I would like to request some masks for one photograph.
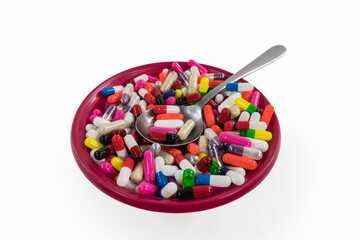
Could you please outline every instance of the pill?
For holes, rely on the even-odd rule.
[[[179,113],[168,113],[164,114],[159,114],[156,116],[156,120],[163,120],[178,119],[183,120],[184,118],[183,114]]]
[[[176,99],[176,104],[178,105],[182,105],[192,103],[197,101],[201,99],[201,95],[199,93],[195,93],[190,95],[189,95]]]
[[[159,197],[165,198],[169,198],[177,192],[178,188],[176,184],[172,182],[170,182],[165,186],[163,187],[159,193]]]
[[[173,128],[180,129],[184,124],[185,123],[181,120],[158,120],[154,122],[154,126],[156,127],[160,127]]]
[[[139,184],[138,189],[139,194],[144,195],[156,195],[159,191],[158,187],[155,184],[147,182],[143,182]]]
[[[188,152],[194,155],[198,154],[200,150],[199,146],[195,143],[191,143],[187,146],[187,150],[190,151]]]
[[[130,176],[130,180],[135,183],[139,183],[143,180],[144,170],[144,161],[142,160],[140,160],[136,165],[133,170]]]
[[[175,162],[177,165],[178,166],[183,170],[187,169],[191,169],[191,170],[195,171],[195,168],[194,167],[185,156],[181,153],[175,156]]]
[[[123,91],[123,86],[119,85],[119,86],[108,87],[103,89],[102,92],[103,95],[105,96],[109,96],[121,91]]]
[[[243,174],[230,170],[232,169],[224,168],[223,170],[223,174],[226,176],[230,177],[232,183],[236,185],[242,185],[245,181],[244,175],[241,175]]]
[[[251,114],[249,121],[256,122],[260,121],[261,117],[260,113],[256,112],[255,112]],[[265,128],[264,130],[266,130]]]
[[[231,182],[231,181],[230,177],[221,175],[215,175],[203,174],[199,174],[195,176],[195,184],[198,185],[209,185],[215,187],[226,187],[230,186]]]
[[[258,107],[260,99],[260,92],[258,91],[254,91],[251,97],[250,102],[250,103],[256,107]]]
[[[188,63],[189,67],[196,66],[198,69],[199,70],[200,74],[204,74],[208,73],[208,72],[205,68],[195,61],[191,59],[191,60],[188,61]]]
[[[194,170],[190,169],[185,169],[183,172],[183,187],[190,187],[194,186],[195,181],[195,177]]]
[[[256,169],[257,165],[256,161],[252,159],[241,156],[235,155],[236,154],[225,153],[222,158],[223,162],[227,164],[243,168],[248,170],[252,170]]]
[[[270,141],[272,139],[272,135],[271,132],[267,131],[260,130],[246,129],[242,129],[240,132],[240,136],[242,136],[257,139],[261,140]]]
[[[206,124],[207,127],[210,128],[214,125],[216,124],[215,116],[214,115],[212,109],[210,105],[205,105],[203,109],[204,113],[204,116]]]
[[[209,85],[209,79],[207,77],[203,77],[201,80],[199,88],[199,92],[203,98],[204,95],[205,96],[208,91]]]
[[[195,126],[195,122],[192,120],[190,119],[186,121],[180,129],[178,133],[177,134],[180,140],[184,141],[189,135]]]
[[[230,133],[222,132],[219,136],[219,140],[224,143],[234,144],[241,145],[246,147],[250,147],[251,146],[251,142],[250,139],[244,137],[238,136],[234,134]]]
[[[124,141],[132,156],[136,159],[140,159],[142,157],[143,153],[134,138],[131,134],[129,134],[124,137]]]
[[[180,112],[180,108],[177,106],[173,106],[159,105],[155,105],[153,109],[154,113],[158,114],[169,113],[178,113]]]
[[[110,178],[114,180],[117,175],[117,174],[116,170],[112,167],[110,163],[106,161],[104,161],[99,164],[99,169],[106,175]]]
[[[264,109],[264,110],[260,119],[260,121],[262,121],[266,123],[268,127],[270,122],[270,121],[274,112],[274,107],[271,105],[267,105]]]
[[[148,130],[151,132],[152,131],[156,131],[165,132],[177,134],[178,132],[179,131],[175,128],[158,127],[157,127],[152,127]]]
[[[246,157],[252,159],[256,160],[260,160],[261,159],[263,155],[261,151],[257,149],[245,147],[240,145],[232,144],[228,144],[224,147],[224,151],[227,153],[231,153]]]
[[[253,85],[249,83],[228,83],[226,86],[226,90],[229,91],[237,91],[241,92],[245,91],[249,91],[253,90]]]
[[[267,126],[265,122],[259,121],[238,121],[236,124],[236,129],[239,130],[246,129],[263,130],[263,131],[266,130]]]
[[[227,108],[231,109],[231,107],[235,105],[235,99],[239,98],[241,97],[241,93],[237,92],[233,94],[229,97],[224,100],[219,106],[217,110],[220,112],[221,112],[223,108]]]
[[[114,169],[117,169],[115,170],[120,171],[122,167],[124,162],[121,158],[117,157],[113,157],[110,161],[110,163]]]
[[[176,80],[178,76],[178,74],[174,71],[173,71],[169,73],[166,79],[162,85],[160,89],[161,91],[161,92],[165,93],[166,92],[171,88],[173,84]]]
[[[152,151],[148,150],[144,152],[144,178],[146,182],[155,183],[156,179],[155,164],[154,154]]]
[[[242,98],[240,97],[235,99],[235,104],[240,108],[250,113],[251,115],[254,112],[260,112],[260,109],[259,109],[255,106],[251,104]]]
[[[167,176],[164,175],[162,171],[165,166],[165,164],[164,159],[160,156],[159,156],[155,158],[155,163],[156,177],[156,181],[157,185],[161,190],[166,184],[167,186],[168,180]]]
[[[129,83],[128,83],[123,90],[120,100],[120,104],[125,105],[129,102],[130,98],[130,94],[134,91],[134,87],[133,84]]]
[[[125,159],[128,154],[127,150],[126,150],[124,142],[121,136],[119,135],[114,135],[111,140],[117,155],[119,157],[122,159]]]
[[[157,142],[168,144],[175,144],[179,139],[178,135],[173,133],[158,131],[150,131],[148,136],[149,136],[150,139]]]
[[[138,93],[139,93],[139,94],[146,102],[150,104],[154,104],[156,101],[155,97],[145,89],[143,88],[141,88]]]
[[[124,161],[123,165],[121,169],[117,178],[117,185],[123,187],[129,182],[129,179],[134,166],[134,160],[131,158],[126,158]]]
[[[103,146],[100,142],[93,138],[89,137],[85,139],[84,143],[88,148],[93,149],[99,149],[103,147]]]
[[[219,136],[212,130],[214,129],[208,128],[205,131],[205,135],[208,139],[209,141],[213,141],[215,143],[217,147],[221,148],[223,147],[223,143],[221,142]]]

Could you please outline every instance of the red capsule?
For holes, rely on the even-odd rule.
[[[195,102],[201,99],[201,95],[200,93],[197,93],[189,95],[182,97],[181,97],[177,99],[176,98],[176,103],[177,105],[181,105],[190,103]]]
[[[146,82],[144,86],[144,90],[145,89],[150,93],[151,93],[153,89],[153,85],[149,82]]]
[[[183,83],[179,80],[177,80],[173,83],[172,88],[173,90],[180,89],[182,84]]]
[[[131,158],[126,158],[124,161],[122,168],[123,167],[127,167],[132,170],[133,170],[134,166],[134,162],[135,163],[133,159]]]
[[[174,157],[177,156],[177,155],[182,153],[180,150],[176,148],[162,147],[162,150],[165,151]]]
[[[132,109],[133,115],[134,113],[135,118],[139,117],[142,113],[142,110],[140,105],[139,104],[135,104]]]
[[[155,97],[159,95],[163,95],[162,94],[159,88],[155,87],[152,92],[152,93]]]
[[[125,145],[123,140],[121,136],[119,135],[114,135],[112,138],[112,143],[115,150],[116,151],[120,151],[124,149],[125,149]]]
[[[176,134],[166,132],[154,131],[150,131],[149,136],[149,138],[157,142],[159,142],[169,144],[175,144],[178,140],[178,135]]]
[[[231,113],[230,109],[228,108],[223,108],[217,120],[220,124],[223,124],[228,120]]]
[[[178,166],[180,166],[180,164],[183,160],[187,160],[187,159],[181,152],[179,155],[178,153],[175,157],[175,161]]]
[[[137,129],[133,129],[130,133],[134,138],[136,142],[138,142],[140,137],[140,136],[136,130]]]
[[[234,123],[231,121],[226,121],[224,124],[224,131],[232,131],[234,128]]]
[[[204,156],[196,165],[197,169],[201,172],[204,172],[210,167],[212,163],[212,159],[208,156]]]
[[[210,105],[212,109],[218,109],[218,107],[219,105],[212,99],[206,104]]]

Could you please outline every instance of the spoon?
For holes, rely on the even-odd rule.
[[[180,141],[174,144],[170,144],[158,143],[163,146],[170,147],[175,147],[185,145],[195,141],[202,135],[204,126],[202,115],[202,110],[206,103],[224,89],[228,83],[233,83],[254,72],[269,64],[278,59],[286,52],[286,47],[279,45],[272,47],[265,52],[243,68],[220,84],[215,88],[208,93],[200,100],[196,104],[188,106],[184,106],[180,105],[180,112],[184,117],[184,123],[189,119],[191,119],[195,122],[195,126],[189,135],[184,141]],[[150,142],[155,143],[156,142],[148,138],[149,133],[149,129],[153,126],[156,116],[152,109],[150,109],[140,115],[136,121],[135,126],[138,133],[144,138]]]

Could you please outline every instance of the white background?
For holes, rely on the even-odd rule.
[[[188,239],[192,238],[221,239],[359,239],[360,207],[359,166],[359,100],[358,95],[360,43],[359,30],[360,15],[357,1],[175,1],[0,1],[0,57],[1,105],[0,132],[1,160],[0,239],[162,239]],[[151,62],[178,60],[185,61],[191,59],[235,72],[270,47],[278,44],[286,45],[288,52],[282,59],[246,78],[263,92],[275,107],[282,128],[282,145],[277,163],[267,178],[254,190],[240,199],[221,207],[199,213],[183,214],[167,214],[150,212],[125,205],[105,195],[88,181],[76,165],[70,147],[70,130],[73,117],[80,103],[93,88],[111,76],[126,69]]]

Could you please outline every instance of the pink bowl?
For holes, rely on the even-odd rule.
[[[269,150],[264,153],[263,157],[258,163],[257,169],[247,173],[245,183],[240,186],[233,185],[225,189],[217,189],[212,196],[206,198],[182,201],[173,198],[169,199],[163,199],[151,196],[143,196],[124,188],[118,187],[114,181],[106,176],[89,156],[89,149],[84,145],[85,135],[85,127],[88,123],[88,118],[94,109],[103,109],[106,98],[101,93],[102,88],[118,85],[123,85],[132,79],[144,73],[149,75],[156,76],[165,68],[171,68],[172,62],[159,62],[136,67],[117,74],[98,85],[83,101],[77,111],[73,121],[71,133],[71,144],[73,153],[76,161],[81,170],[84,174],[95,186],[108,195],[126,204],[143,209],[160,212],[175,213],[180,213],[200,211],[217,207],[228,203],[241,197],[256,187],[268,175],[275,163],[279,152],[281,137],[279,122],[275,112],[267,129],[272,132],[273,137],[269,144]],[[217,72],[224,73],[228,77],[232,75],[230,72],[214,67],[202,64],[209,72]],[[262,110],[266,105],[271,104],[261,92],[259,106]],[[186,62],[178,62],[184,69],[188,68]]]

